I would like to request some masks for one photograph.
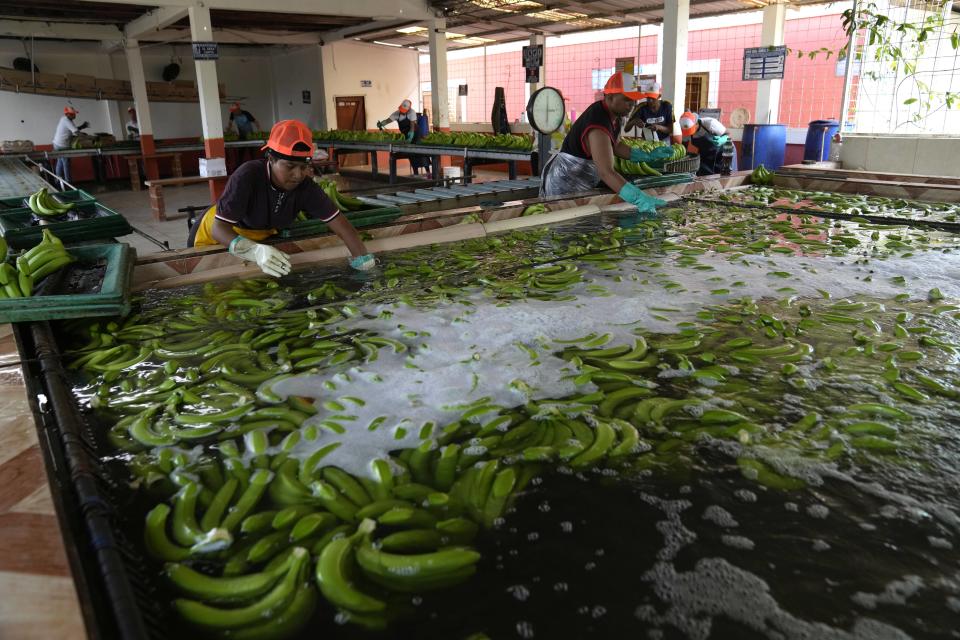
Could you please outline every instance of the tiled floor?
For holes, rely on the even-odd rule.
[[[33,418],[28,405],[19,366],[2,366],[0,370],[0,502],[0,537],[3,548],[0,560],[0,638],[25,640],[57,638],[62,640],[86,638],[76,594],[48,485]],[[9,353],[9,324],[0,327],[0,349],[5,363],[17,358]]]

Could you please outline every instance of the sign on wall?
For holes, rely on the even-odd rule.
[[[745,48],[744,53],[742,79],[746,81],[751,80],[766,80],[783,79],[784,75],[785,62],[787,53],[786,46],[767,46],[767,47]]]
[[[368,88],[372,87],[372,80],[361,80],[360,84],[362,88]]]
[[[458,96],[463,97],[468,96],[468,85],[466,84],[459,84],[458,87]]]
[[[310,104],[311,102],[311,91],[309,90],[302,90],[302,100],[303,104]]]
[[[218,60],[219,56],[218,49],[218,43],[214,42],[192,42],[192,51],[194,60]]]
[[[631,74],[634,74],[634,57],[626,57],[622,58],[615,58],[615,71],[619,72],[623,72]]]

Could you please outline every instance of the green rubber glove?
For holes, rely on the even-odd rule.
[[[415,131],[411,130],[406,134],[406,141],[409,143],[413,142],[414,136],[414,132]]]
[[[639,188],[630,182],[626,182],[617,194],[625,201],[635,205],[640,213],[656,213],[656,206],[661,206],[666,204],[666,202],[658,198],[653,197],[646,194]]]
[[[378,129],[382,131],[386,123],[390,122],[388,121],[377,121],[377,125]]]
[[[722,134],[723,135],[714,136],[710,139],[712,143],[717,146],[721,146],[727,143],[730,139],[728,135]]]

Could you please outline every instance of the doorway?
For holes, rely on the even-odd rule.
[[[337,129],[341,130],[360,131],[366,131],[365,97],[361,96],[346,96],[342,97],[335,97]],[[366,152],[345,154],[338,151],[340,165],[346,167],[364,165]]]
[[[689,73],[686,75],[685,92],[685,111],[697,113],[702,109],[707,107],[708,100],[709,80],[709,73],[703,72],[701,73]]]

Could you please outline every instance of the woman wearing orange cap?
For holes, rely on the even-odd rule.
[[[666,204],[661,200],[647,195],[640,189],[623,178],[614,168],[614,156],[640,163],[672,157],[672,151],[666,146],[647,152],[628,146],[619,139],[624,117],[628,115],[642,96],[631,73],[617,72],[606,82],[603,99],[593,103],[577,118],[564,139],[560,152],[554,155],[542,169],[540,196],[554,196],[593,190],[601,181],[626,201],[636,205],[639,211],[653,213],[658,205]]]
[[[660,141],[668,141],[673,131],[673,126],[675,121],[672,103],[661,99],[661,85],[653,81],[648,88],[647,92],[643,94],[646,100],[638,105],[625,127],[627,131],[636,127],[651,129]]]
[[[274,125],[267,143],[263,148],[267,157],[246,162],[231,175],[220,198],[191,229],[188,246],[208,246],[219,244],[227,247],[229,252],[243,259],[256,262],[264,273],[277,277],[288,274],[291,268],[288,255],[260,241],[291,225],[302,210],[311,218],[322,220],[341,238],[353,257],[350,261],[351,267],[365,272],[375,266],[374,256],[368,253],[353,226],[311,178],[310,160],[313,154],[312,131],[303,123],[296,120],[283,120]]]
[[[88,127],[89,123],[86,121],[79,125],[73,124],[78,112],[73,106],[68,105],[64,107],[64,114],[59,121],[52,142],[54,151],[70,149],[73,137],[80,131]],[[57,159],[55,170],[55,175],[62,178],[67,182],[71,182],[69,158],[65,157],[61,157]]]

